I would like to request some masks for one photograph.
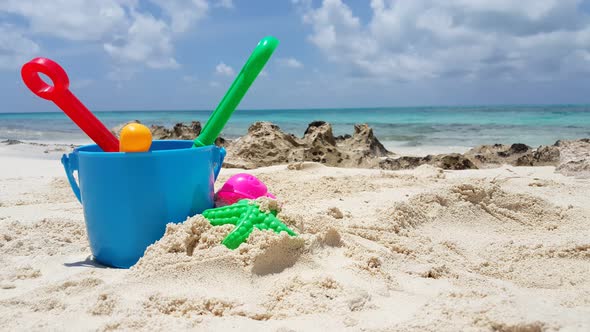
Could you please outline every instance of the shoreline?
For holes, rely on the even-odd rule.
[[[411,144],[407,141],[402,141],[380,140],[377,134],[374,139],[378,141],[388,150],[399,156],[410,156],[423,157],[428,155],[447,154],[457,153],[462,154],[482,146],[489,145],[496,145],[501,144],[506,145],[519,144],[523,143],[516,140],[502,143],[492,140],[479,145],[437,145]],[[199,134],[202,124],[198,121],[192,121],[192,123],[177,123],[169,127],[157,124],[149,124],[155,139],[193,139]],[[10,137],[1,138],[0,143],[8,141],[16,141],[33,145],[73,145],[80,146],[94,143],[81,132],[74,138],[67,138],[47,140],[31,139],[21,139]],[[333,131],[329,122],[319,120],[309,123],[307,129],[303,131],[307,133],[314,123],[328,124],[331,136]],[[114,134],[118,136],[118,131],[127,123],[135,122],[142,123],[137,120],[119,124],[110,129]],[[222,132],[221,137],[230,142],[238,140],[248,135],[225,137]],[[559,139],[546,144],[542,144],[538,146],[545,146],[554,145]],[[576,138],[566,138],[573,141],[587,138],[581,136]],[[300,138],[301,133],[287,133]],[[271,123],[269,122],[253,122],[250,127],[257,123]],[[349,133],[334,137],[349,136]],[[531,148],[537,148],[537,145],[531,145]],[[281,130],[278,125],[276,129]]]
[[[553,144],[534,148],[523,144],[515,143],[510,145],[494,144],[477,146],[472,148],[455,146],[419,147],[410,147],[381,143],[366,124],[355,124],[353,135],[333,136],[331,124],[323,121],[315,121],[309,124],[302,138],[282,131],[277,125],[266,122],[257,122],[251,125],[246,135],[232,140],[218,139],[216,144],[224,146],[228,152],[223,167],[228,168],[255,169],[260,167],[285,164],[295,164],[308,161],[321,163],[328,166],[383,169],[388,170],[413,169],[423,164],[427,164],[444,169],[472,169],[500,167],[505,164],[516,166],[555,166],[557,171],[567,175],[581,177],[590,177],[590,139],[582,138],[575,140],[559,140]],[[0,150],[6,156],[48,159],[59,159],[63,153],[68,153],[78,146],[92,143],[89,139],[76,142],[47,142],[12,140],[0,140]],[[154,125],[150,127],[154,139],[178,139],[191,140],[198,136],[202,124],[194,121],[190,124],[179,123],[170,128]],[[112,132],[116,134],[124,124],[112,128]]]
[[[410,156],[423,157],[429,155],[437,154],[460,153],[464,153],[477,146],[454,146],[432,145],[407,146],[407,143],[401,143],[398,141],[382,141],[382,144],[390,151],[395,151],[398,155],[405,156]],[[77,139],[69,140],[65,139],[59,140],[29,140],[9,138],[0,139],[0,143],[5,144],[4,142],[11,140],[18,141],[24,144],[36,145],[57,146],[55,147],[72,145],[79,146],[93,144],[93,142],[89,139]]]

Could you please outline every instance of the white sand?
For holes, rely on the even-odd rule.
[[[70,190],[56,153],[22,152],[22,146],[0,146],[0,327],[7,330],[138,330],[324,331],[341,330],[360,331],[426,330],[441,331],[590,331],[590,180],[570,178],[554,173],[554,167],[509,167],[472,171],[444,171],[427,166],[411,171],[385,172],[374,170],[329,168],[307,162],[301,167],[276,166],[250,171],[266,183],[282,205],[279,217],[301,235],[296,238],[255,230],[248,243],[233,252],[218,244],[231,227],[212,227],[199,216],[169,228],[164,238],[148,249],[144,258],[130,270],[102,268],[92,265],[81,207]],[[232,174],[241,170],[223,170],[218,186]]]

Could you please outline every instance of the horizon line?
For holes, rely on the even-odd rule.
[[[573,107],[579,107],[590,106],[590,104],[582,103],[573,103],[561,104],[557,103],[553,104],[526,104],[460,104],[426,105],[422,105],[388,106],[358,107],[322,107],[316,108],[312,107],[306,108],[254,108],[236,109],[236,111],[293,111],[312,110],[316,111],[349,110],[361,109],[368,110],[391,109],[414,108],[444,108],[453,107],[460,108],[483,107],[543,107],[550,106]],[[93,113],[106,113],[129,112],[211,112],[215,109],[147,109],[143,110],[137,109],[129,109],[127,110],[103,110],[93,111]],[[4,112],[0,111],[0,114],[28,114],[51,113],[59,113],[63,111],[59,110],[53,110],[51,111],[38,111],[16,112]]]

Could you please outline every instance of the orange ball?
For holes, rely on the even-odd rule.
[[[120,133],[120,152],[145,152],[149,150],[152,142],[152,135],[149,129],[145,126],[141,124],[135,123],[131,123],[123,127]]]

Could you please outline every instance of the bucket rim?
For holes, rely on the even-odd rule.
[[[77,147],[74,149],[73,153],[84,155],[118,156],[128,155],[130,154],[137,155],[160,154],[173,153],[177,153],[183,151],[196,151],[209,150],[215,148],[221,148],[214,145],[205,146],[201,147],[193,147],[193,140],[153,140],[152,143],[160,143],[164,142],[170,144],[187,144],[187,147],[182,147],[170,149],[154,150],[143,152],[105,152],[101,150],[99,151],[86,151],[86,149],[94,149],[99,146],[96,144],[89,144]]]

